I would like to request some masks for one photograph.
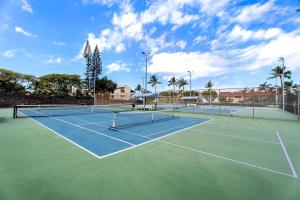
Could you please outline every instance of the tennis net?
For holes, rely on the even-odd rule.
[[[32,117],[40,117],[59,116],[78,115],[93,114],[121,112],[128,111],[132,110],[132,105],[128,104],[117,104],[112,105],[95,105],[97,106],[89,105],[18,105],[14,107],[14,111],[13,118]]]
[[[163,121],[175,119],[179,119],[179,117],[178,116],[165,114],[154,112],[143,112],[141,113],[137,112],[133,112],[131,113],[114,113],[113,118],[112,124],[109,128],[113,130],[117,130],[130,127],[146,124]]]

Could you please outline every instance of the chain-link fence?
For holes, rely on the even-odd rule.
[[[297,120],[299,113],[299,91],[294,88],[287,88],[283,96],[280,88],[232,88],[218,89],[212,88],[210,89],[206,89],[194,91],[176,92],[168,91],[160,92],[161,96],[159,100],[159,109],[175,109],[180,112],[188,112],[199,113],[216,114],[245,117],[270,119],[289,120]]]
[[[33,94],[21,92],[14,92],[10,93],[6,92],[0,92],[0,107],[11,107],[15,105],[30,105],[51,104],[70,104],[85,105],[89,105],[93,104],[93,98],[88,96],[55,96],[43,94]]]

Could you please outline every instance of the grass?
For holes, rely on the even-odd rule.
[[[296,171],[300,174],[300,123],[296,121],[287,121],[256,119],[185,113],[184,115],[214,119],[210,122],[163,139],[163,142],[157,141],[144,145],[104,159],[98,159],[59,137],[30,119],[12,119],[12,109],[0,109],[0,200],[16,199],[20,200],[27,199],[91,199],[111,200],[116,199],[195,199],[226,200],[257,199],[288,200],[300,198],[300,178],[295,178],[239,164],[229,161],[164,143],[167,142],[202,151],[290,174],[290,169],[280,145],[264,142],[264,141],[277,143],[276,130],[278,130],[287,149]]]

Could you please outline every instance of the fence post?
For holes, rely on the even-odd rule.
[[[219,91],[218,98],[219,110],[219,114],[221,114],[221,108],[220,95],[221,89],[219,89],[218,93]]]
[[[253,116],[251,117],[255,118],[255,109],[254,96],[255,92],[254,94],[254,89],[253,87],[252,94],[252,102],[253,110],[253,114],[252,112]]]
[[[297,101],[298,109],[298,120],[300,120],[300,87],[299,85],[297,89],[298,103]]]

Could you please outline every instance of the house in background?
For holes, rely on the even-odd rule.
[[[115,89],[113,93],[110,94],[110,99],[113,100],[130,100],[131,94],[132,96],[132,91],[129,86],[125,85],[118,85],[116,89]]]

